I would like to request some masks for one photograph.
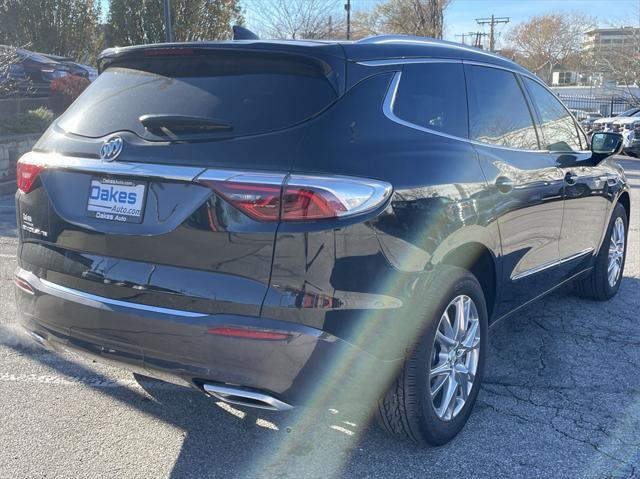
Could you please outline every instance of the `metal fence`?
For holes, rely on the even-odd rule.
[[[604,116],[611,116],[616,115],[635,106],[640,106],[637,99],[631,97],[615,96],[601,96],[573,95],[559,94],[558,96],[564,103],[567,107],[573,110],[578,110],[586,112],[593,112],[602,114]]]

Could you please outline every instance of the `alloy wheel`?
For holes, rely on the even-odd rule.
[[[478,366],[480,349],[480,325],[478,312],[475,304],[471,298],[465,295],[459,295],[454,298],[445,309],[440,319],[437,329],[432,350],[430,365],[430,389],[431,403],[437,416],[444,421],[449,421],[458,415],[466,403],[473,387]]]
[[[623,219],[621,217],[617,217],[614,224],[611,235],[608,257],[608,270],[607,270],[609,286],[613,288],[616,284],[621,274],[624,260],[625,242],[625,231]]]

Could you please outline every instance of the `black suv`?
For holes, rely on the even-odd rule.
[[[19,161],[17,206],[20,234],[19,267],[15,274],[21,323],[35,340],[50,348],[66,347],[124,364],[141,374],[188,385],[229,403],[281,410],[304,404],[319,407],[350,401],[376,410],[384,428],[413,441],[441,444],[452,438],[466,422],[477,396],[484,369],[489,326],[564,283],[573,281],[582,296],[604,301],[616,294],[623,276],[630,199],[623,171],[611,157],[622,147],[619,134],[596,133],[591,144],[571,114],[534,75],[504,58],[452,43],[412,37],[382,36],[355,42],[277,41],[238,41],[152,45],[106,50],[99,59],[101,75]]]

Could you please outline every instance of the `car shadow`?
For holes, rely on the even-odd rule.
[[[446,465],[448,474],[469,474],[481,465],[489,470],[514,474],[517,466],[499,459],[514,453],[514,445],[550,458],[546,464],[528,465],[527,474],[537,475],[535,467],[552,468],[557,464],[571,471],[587,474],[596,458],[600,461],[605,453],[614,459],[603,470],[610,471],[614,463],[623,472],[639,462],[615,437],[617,429],[610,422],[619,412],[620,401],[631,394],[636,399],[634,409],[627,414],[628,428],[640,428],[640,405],[635,379],[639,365],[640,325],[637,321],[637,310],[640,305],[640,278],[625,277],[619,295],[610,302],[593,302],[574,297],[567,287],[550,295],[492,329],[485,381],[476,408],[463,432],[444,448],[423,448],[389,438],[376,427],[371,427],[372,419],[365,411],[327,409],[318,411],[304,408],[282,413],[225,405],[192,390],[145,378],[139,380],[140,389],[133,387],[94,388],[99,392],[148,416],[180,428],[184,433],[183,445],[171,471],[171,478],[200,477],[322,477],[375,475],[383,477],[400,472],[405,476],[422,475],[431,468],[435,473]],[[65,355],[52,360],[53,356],[18,342],[7,346],[71,378],[98,377],[86,387],[110,380],[90,367],[90,363]],[[603,368],[602,364],[611,364],[615,358],[616,368]]]

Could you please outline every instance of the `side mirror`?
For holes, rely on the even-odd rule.
[[[597,132],[592,135],[591,142],[591,149],[593,156],[599,159],[602,159],[609,156],[618,154],[622,151],[623,141],[623,136],[617,133],[605,132]]]

